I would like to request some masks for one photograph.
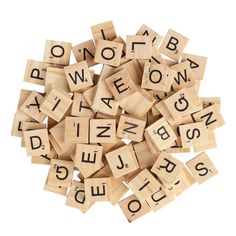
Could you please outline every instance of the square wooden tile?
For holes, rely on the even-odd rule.
[[[43,61],[49,63],[55,64],[62,65],[62,66],[69,65],[70,60],[70,56],[71,52],[72,44],[67,42],[63,42],[50,40],[46,40],[45,50],[44,53],[44,57]]]
[[[197,156],[186,163],[187,166],[198,183],[200,184],[204,182],[218,173],[217,169],[216,168],[209,157],[204,151]]]
[[[143,135],[146,123],[146,121],[141,119],[139,119],[126,115],[121,115],[120,117],[118,126],[117,131],[117,136],[120,138],[125,138],[131,140],[131,141],[140,142],[143,140]]]
[[[102,164],[102,160],[103,148],[102,146],[87,144],[77,144],[76,149],[76,151],[74,163],[75,167],[76,167],[81,171],[82,175],[86,178],[90,176],[101,168]]]
[[[177,177],[180,172],[183,168],[184,164],[182,162],[175,158],[173,156],[166,152],[161,152],[153,166],[151,170],[151,172],[152,172],[157,175],[160,179],[165,181],[172,184]]]
[[[112,172],[114,177],[117,178],[118,178],[127,174],[130,173],[135,170],[139,168],[138,164],[133,148],[131,144],[129,144],[114,150],[105,154],[106,160],[107,160]]]
[[[179,33],[175,31],[170,29],[167,33],[162,42],[160,46],[160,52],[174,60],[178,61],[180,58],[186,45],[188,41],[188,38]]]
[[[50,153],[50,146],[48,137],[48,133],[47,129],[38,129],[40,130],[36,130],[24,131],[24,140],[25,146],[27,153],[28,156],[45,155]]]

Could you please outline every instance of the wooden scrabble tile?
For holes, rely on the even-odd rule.
[[[67,197],[66,201],[66,205],[69,206],[79,209],[84,213],[86,213],[88,209],[89,209],[91,205],[87,199],[85,195],[84,183],[76,181],[73,181],[68,194]]]
[[[131,222],[137,219],[146,214],[151,210],[146,201],[140,201],[134,194],[126,198],[119,202],[119,205],[124,214],[129,222]]]
[[[127,36],[126,45],[126,58],[129,59],[150,59],[152,54],[152,37],[150,36],[146,36],[135,35],[131,36]]]
[[[144,66],[144,70],[142,79],[142,83],[141,87],[147,89],[151,89],[166,92],[168,92],[170,89],[176,73],[174,70],[170,69],[165,65],[155,63],[153,64],[149,63],[151,62],[146,62]]]
[[[97,90],[98,85],[94,86],[90,88],[89,88],[83,92],[83,95],[91,108],[92,108],[94,112],[96,112],[91,106],[93,102],[95,95],[95,94]]]
[[[71,52],[72,44],[67,42],[62,42],[50,40],[47,40],[46,42],[43,61],[49,63],[55,64],[62,65],[64,66],[69,64],[70,60],[70,56]]]
[[[96,48],[95,47],[93,40],[92,39],[87,41],[86,41],[77,45],[72,47],[72,51],[77,62],[87,61],[88,67],[89,67],[93,66],[97,64],[94,60]]]
[[[109,201],[111,196],[111,178],[107,177],[109,178],[88,178],[84,180],[85,186],[85,195],[89,202],[94,203],[92,202],[105,201]]]
[[[197,156],[186,163],[187,166],[193,175],[193,176],[199,184],[203,183],[204,182],[215,175],[218,172],[208,155],[204,152],[202,152]]]
[[[155,153],[155,154],[152,153],[148,145],[147,146],[147,141],[144,141],[134,144],[133,145],[134,150],[140,167],[142,169],[149,167],[151,167],[155,162],[158,156],[159,155]]]
[[[124,69],[114,74],[106,79],[105,80],[106,83],[111,92],[117,101],[119,101],[126,97],[127,97],[132,94],[137,90],[136,86],[126,69]]]
[[[123,45],[122,43],[114,42],[115,41],[102,40],[98,40],[96,49],[94,61],[97,63],[99,63],[112,66],[116,66],[116,67],[120,65],[122,53]]]
[[[188,61],[190,67],[194,75],[195,79],[202,80],[204,76],[205,67],[207,62],[207,57],[200,56],[191,54],[183,53],[181,59],[181,61]]]
[[[163,40],[161,45],[160,46],[160,52],[165,55],[169,57],[174,60],[178,61],[180,58],[186,45],[189,39],[175,31],[170,29],[167,33]]]
[[[138,199],[142,201],[147,199],[149,197],[155,192],[158,190],[161,185],[159,182],[152,174],[148,169],[144,169],[136,175],[129,183],[128,181],[128,186],[131,190],[137,197]]]
[[[20,109],[25,113],[31,117],[35,120],[41,123],[46,118],[46,114],[45,113],[41,111],[41,108],[42,102],[44,98],[42,95],[35,91],[33,91],[28,97],[22,105]]]
[[[63,91],[68,92],[70,91],[69,87],[64,70],[65,69],[61,68],[48,67],[47,70],[46,74],[45,83],[44,92],[47,93],[53,88],[58,88],[62,90]]]
[[[67,143],[88,143],[89,141],[89,118],[87,117],[66,117],[65,120],[65,129],[64,142]]]
[[[117,130],[117,136],[120,138],[125,138],[129,140],[137,142],[141,142],[143,139],[143,134],[146,123],[146,121],[139,119],[126,115],[121,115],[120,118]]]
[[[194,147],[194,152],[201,152],[208,149],[215,148],[217,147],[216,139],[214,134],[214,130],[207,129],[206,132],[207,130],[208,140],[209,142],[197,147]]]
[[[76,167],[81,171],[82,175],[86,178],[90,176],[100,169],[102,164],[102,156],[103,148],[102,146],[94,145],[81,144],[77,144],[76,149],[76,151],[74,163],[75,167]]]
[[[121,198],[123,196],[127,193],[129,189],[126,185],[122,183],[122,179],[124,178],[114,179],[113,177],[111,180],[111,197],[110,201],[112,204],[113,205],[117,204]]]
[[[22,111],[18,109],[16,113],[15,112],[14,117],[12,125],[11,136],[22,137],[23,133],[22,132],[22,126],[23,122],[27,121],[32,122],[32,121],[35,122],[35,120],[31,117]]]
[[[147,26],[148,25],[143,24],[139,29],[136,34],[136,35],[151,36],[152,41],[152,45],[158,47],[161,42],[163,38],[163,37],[152,29]]]
[[[192,175],[189,171],[184,165],[182,169],[175,180],[172,184],[165,182],[167,181],[162,180],[162,182],[164,186],[164,191],[168,194],[166,195],[171,196],[175,195],[177,196],[179,195],[190,187],[196,182]]]
[[[116,149],[125,145],[125,144],[122,140],[122,139],[117,138],[115,143],[104,143],[100,144],[103,146],[103,153],[105,154]]]
[[[25,147],[24,138],[24,132],[27,131],[33,130],[42,129],[46,128],[46,124],[39,123],[33,122],[23,122],[22,125],[22,133],[23,131],[22,136],[21,143],[21,147]]]
[[[148,138],[152,140],[155,145],[159,150],[163,150],[171,146],[172,144],[177,138],[175,134],[170,126],[165,119],[166,118],[161,118],[151,125],[145,129],[145,133],[147,134]]]
[[[97,43],[97,41],[101,39],[105,40],[109,40],[111,41],[115,39],[117,37],[114,26],[112,21],[108,21],[106,22],[91,26],[91,29],[95,43]]]
[[[73,172],[74,166],[72,161],[61,160],[57,159],[52,159],[51,162],[51,166],[49,171],[48,182],[49,185],[65,187],[70,187],[71,185],[73,174]]]
[[[174,197],[171,195],[166,193],[164,187],[162,186],[160,186],[153,194],[146,198],[146,201],[152,210],[152,211],[156,212],[157,211],[169,203],[173,200],[174,200]]]
[[[59,122],[70,106],[72,102],[71,97],[71,95],[64,92],[56,88],[52,88],[48,94],[46,96],[40,108],[41,112],[45,113],[47,115],[55,120]]]
[[[206,127],[204,123],[205,122],[195,122],[197,123],[193,123],[182,125],[179,126],[179,131],[180,133],[182,146],[185,148],[194,147],[199,147],[209,143],[208,134]]]
[[[149,58],[149,62],[151,62],[153,64],[161,64],[165,65],[166,63],[160,52],[158,48],[154,47],[152,49],[152,55],[150,59]]]
[[[80,91],[89,87],[93,85],[92,77],[91,77],[89,69],[86,61],[84,61],[64,67],[64,69],[66,76],[70,89],[71,92]]]
[[[94,117],[95,114],[85,98],[83,94],[79,93],[74,93],[73,97],[73,101],[72,105],[71,114],[73,116],[86,117],[90,117],[90,118]]]
[[[155,100],[146,90],[142,89],[139,87],[137,87],[137,91],[126,98],[122,99],[123,100],[119,101],[119,105],[129,114],[138,118],[143,117],[146,115],[151,108],[155,102]]]
[[[113,95],[107,86],[104,80],[100,80],[94,95],[94,98],[91,106],[93,110],[99,111],[100,112],[111,116],[115,116],[117,113],[119,104],[118,103],[115,99]]]
[[[194,109],[195,109],[196,105],[195,101],[193,100],[194,96],[194,94],[190,92],[187,88],[183,88],[166,99],[165,98],[164,103],[174,119],[176,121],[181,118],[192,113],[193,113]]]
[[[115,119],[90,119],[90,143],[115,143],[116,141],[116,123]]]
[[[47,129],[38,129],[40,130],[35,130],[25,131],[24,134],[24,140],[27,153],[28,156],[43,155],[49,154],[50,152],[50,146],[48,137],[48,133]]]
[[[106,159],[112,171],[114,177],[117,178],[118,178],[135,170],[138,169],[138,164],[133,148],[131,144],[129,144],[112,151],[105,154]]]
[[[44,185],[44,190],[55,193],[66,196],[67,192],[67,187],[57,186],[49,185],[48,182],[48,175],[46,181]]]
[[[215,129],[223,125],[224,125],[224,121],[222,115],[221,115],[219,106],[216,104],[209,106],[198,112],[194,114],[193,115],[194,120],[198,122],[203,121],[208,129]]]
[[[186,61],[183,62],[175,65],[174,65],[170,67],[171,69],[176,71],[176,76],[175,74],[174,79],[172,85],[172,89],[175,91],[177,91],[182,88],[187,87],[188,87],[195,84],[196,83],[196,79],[194,74],[193,73],[192,69],[189,67],[189,63]]]
[[[27,63],[24,76],[24,81],[27,82],[40,85],[44,85],[45,83],[46,74],[47,68],[51,65],[48,63],[32,60],[28,60]]]
[[[166,152],[162,151],[158,157],[151,170],[151,172],[153,172],[155,174],[162,180],[162,179],[169,183],[173,183],[176,178],[182,169],[184,165],[182,162],[175,158],[173,156]]]

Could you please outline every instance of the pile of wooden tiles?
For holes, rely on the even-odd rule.
[[[97,201],[110,201],[113,205],[118,204],[130,222],[151,211],[157,211],[171,201],[195,182],[202,183],[218,172],[204,150],[216,147],[214,130],[224,124],[220,111],[220,98],[198,97],[199,85],[203,78],[207,57],[184,53],[188,38],[170,29],[164,38],[146,25],[142,25],[135,35],[127,36],[126,42],[116,34],[112,21],[110,21],[90,27],[94,38],[72,47],[72,43],[47,40],[43,61],[28,60],[23,81],[44,86],[44,92],[21,90],[19,101],[12,128],[12,136],[21,137],[21,145],[26,148],[27,155],[32,157],[32,163],[48,164],[50,167],[44,189],[67,196],[66,204],[85,212]],[[201,152],[185,163],[171,153],[190,152],[192,148],[194,152]],[[77,63],[69,64],[72,50]],[[95,73],[91,68],[96,70],[100,69],[99,73]]]

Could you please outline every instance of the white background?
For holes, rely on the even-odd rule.
[[[144,235],[179,235],[183,236],[208,235],[236,235],[235,224],[236,197],[235,192],[236,171],[235,142],[235,56],[236,52],[235,47],[236,38],[235,29],[236,16],[233,1],[164,1],[152,0],[138,1],[107,1],[101,0],[93,1],[42,1],[8,0],[0,2],[0,26],[1,36],[0,65],[1,69],[0,76],[1,89],[0,96],[0,143],[1,147],[0,176],[0,235],[65,235]],[[195,185],[184,193],[173,202],[156,213],[151,213],[130,224],[126,220],[118,206],[113,207],[108,203],[96,203],[84,216],[79,210],[64,206],[65,197],[43,191],[43,186],[49,166],[32,165],[24,150],[20,148],[20,140],[10,136],[12,121],[21,88],[32,88],[22,82],[25,67],[27,59],[42,60],[45,40],[52,39],[70,42],[74,45],[92,38],[89,26],[113,19],[117,33],[125,38],[126,34],[134,34],[143,22],[163,35],[171,28],[190,38],[186,52],[207,56],[208,61],[204,79],[201,85],[200,96],[222,96],[222,113],[227,124],[216,131],[218,147],[208,152],[219,171],[218,175],[201,185]]]

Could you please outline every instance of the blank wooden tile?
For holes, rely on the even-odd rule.
[[[175,91],[177,91],[182,88],[187,87],[195,85],[197,81],[195,75],[194,75],[192,70],[189,66],[189,63],[186,61],[183,62],[178,64],[176,64],[170,67],[170,69],[174,70],[176,73],[174,77],[174,79],[172,85],[172,89]]]
[[[85,186],[85,195],[88,201],[92,203],[94,202],[103,201],[109,201],[111,196],[111,178],[88,178],[84,180]]]
[[[165,55],[169,57],[174,60],[178,61],[180,58],[186,45],[188,41],[188,38],[175,31],[170,29],[167,33],[162,42],[160,46],[160,52]]]
[[[140,142],[143,140],[143,134],[146,123],[146,121],[139,119],[126,115],[121,115],[120,117],[118,126],[117,131],[117,136],[120,138],[125,138],[131,140],[131,141]]]
[[[140,201],[134,194],[126,198],[119,202],[119,205],[124,214],[129,222],[131,222],[137,219],[146,214],[151,210],[146,201]]]
[[[64,67],[64,69],[66,76],[70,89],[71,92],[80,91],[89,87],[93,85],[92,77],[91,77],[89,69],[86,61],[84,61]]]
[[[118,103],[115,99],[113,95],[107,86],[104,80],[101,80],[97,86],[94,94],[94,98],[91,106],[93,110],[98,111],[105,114],[112,116],[115,116],[117,113],[119,104]]]
[[[165,119],[166,118],[161,118],[151,125],[145,129],[145,131],[148,136],[153,142],[157,148],[157,149],[162,150],[163,150],[171,146],[172,144],[177,138],[175,134],[170,126]]]
[[[174,200],[174,197],[171,195],[166,193],[164,187],[162,186],[160,186],[153,194],[146,198],[146,201],[152,210],[152,211],[156,212],[157,211],[169,203],[173,200]]]
[[[47,68],[51,65],[48,63],[32,60],[28,60],[27,63],[24,76],[24,81],[27,82],[40,85],[44,85],[45,83],[46,72]]]
[[[136,35],[151,36],[152,41],[152,45],[158,47],[161,42],[163,38],[162,36],[146,25],[144,23],[139,29],[136,34]]]
[[[138,199],[142,201],[147,199],[149,197],[155,192],[158,190],[161,185],[159,182],[152,174],[148,169],[144,169],[136,175],[132,180],[128,182],[128,185],[132,192],[136,195]]]
[[[72,105],[71,114],[73,116],[86,117],[90,117],[90,118],[94,117],[95,114],[85,98],[83,94],[79,93],[74,93],[73,97],[73,101]]]
[[[71,95],[64,92],[56,88],[52,88],[48,94],[46,96],[42,104],[41,105],[40,110],[44,113],[58,122],[59,122],[70,106],[72,102],[71,97]]]
[[[141,142],[133,144],[133,146],[138,162],[141,169],[148,168],[146,167],[151,167],[155,162],[158,156],[158,154],[153,154],[149,148],[147,144],[147,142],[146,140]]]
[[[202,152],[197,156],[186,163],[187,166],[191,172],[198,183],[200,184],[204,182],[215,175],[218,172],[208,155],[204,152]]]
[[[25,131],[24,134],[24,141],[27,153],[28,156],[43,155],[49,154],[50,152],[50,146],[48,137],[48,133],[47,129],[38,129],[40,130],[35,130]]]
[[[206,65],[207,59],[207,57],[185,53],[184,52],[181,58],[181,61],[188,61],[190,67],[196,79],[201,80],[203,79]]]
[[[129,191],[129,189],[126,185],[122,183],[123,178],[120,178],[116,179],[112,178],[111,181],[111,198],[110,200],[113,205],[117,204],[122,197]]]
[[[47,93],[53,88],[57,88],[60,89],[65,92],[69,92],[70,91],[69,87],[64,70],[65,69],[61,68],[48,67],[47,70],[46,74],[45,83],[44,92]]]
[[[182,146],[185,148],[194,147],[199,147],[209,143],[208,134],[207,129],[204,123],[205,122],[197,122],[195,123],[194,123],[182,125],[179,126],[179,131],[180,133]]]
[[[88,201],[85,195],[84,184],[84,183],[76,181],[73,181],[68,194],[67,197],[66,201],[66,205],[69,206],[79,209],[84,213],[86,213],[88,209],[89,209],[91,205]]]
[[[90,143],[115,143],[116,141],[116,123],[115,119],[90,119]]]
[[[174,70],[170,69],[165,65],[154,63],[156,64],[151,64],[150,62],[146,62],[144,66],[144,70],[142,79],[142,83],[141,87],[147,89],[151,89],[166,92],[168,92],[170,89],[176,73]]]
[[[100,39],[113,41],[111,40],[113,40],[117,37],[114,26],[112,21],[108,21],[106,22],[91,26],[91,29],[95,43],[98,43],[96,42]]]
[[[191,92],[186,88],[183,88],[166,99],[165,98],[164,103],[174,119],[176,121],[181,118],[192,113],[193,113],[196,104],[193,99],[193,93],[189,93]]]
[[[131,59],[150,59],[152,54],[152,37],[150,36],[146,36],[135,35],[131,36],[127,36],[126,45],[126,58]]]
[[[63,42],[50,40],[46,40],[45,50],[44,53],[44,57],[43,61],[49,63],[55,64],[62,65],[64,66],[69,64],[70,60],[70,56],[71,52],[72,44],[67,42]]]
[[[77,62],[86,61],[89,67],[93,66],[97,64],[98,63],[94,62],[95,53],[96,49],[93,40],[91,40],[93,39],[89,40],[72,47],[72,51],[74,55]]]
[[[173,183],[176,178],[182,169],[184,164],[182,162],[175,158],[173,156],[166,152],[161,152],[153,166],[151,170],[151,172],[155,173],[158,177],[162,180],[162,179],[169,183]]]
[[[138,169],[138,164],[133,148],[131,144],[129,144],[112,151],[105,154],[106,159],[112,171],[114,177],[117,178],[118,178],[135,170]]]
[[[120,101],[119,100],[119,105],[129,114],[138,118],[144,117],[148,112],[151,108],[155,102],[155,100],[146,90],[142,89],[139,87],[137,87],[137,91],[125,98]]]
[[[87,117],[66,117],[65,120],[65,129],[64,142],[67,143],[88,143],[89,141],[89,118]]]
[[[97,44],[94,61],[97,63],[103,64],[105,65],[116,66],[116,67],[120,65],[121,59],[122,54],[123,44],[117,42],[105,40],[99,40],[97,43]]]
[[[41,111],[41,108],[42,102],[44,98],[41,94],[35,91],[33,91],[28,97],[22,105],[21,108],[22,111],[37,121],[41,123],[46,118],[46,114],[45,113]]]
[[[73,174],[73,172],[74,166],[72,161],[61,160],[57,159],[52,159],[51,162],[51,166],[49,171],[48,182],[49,185],[65,187],[70,187],[71,185]]]
[[[194,114],[193,115],[194,120],[198,122],[203,121],[208,129],[215,129],[223,125],[224,125],[224,121],[222,116],[218,105],[216,104],[209,106],[198,112]]]
[[[102,162],[102,156],[103,148],[102,146],[86,144],[77,144],[76,149],[75,159],[74,161],[75,167],[76,167],[81,171],[82,175],[86,178],[90,176],[101,168]]]
[[[132,94],[137,90],[136,86],[131,77],[126,69],[124,69],[114,74],[106,79],[105,81],[107,85],[114,97],[115,97],[116,101],[119,101],[126,97],[127,97]]]

